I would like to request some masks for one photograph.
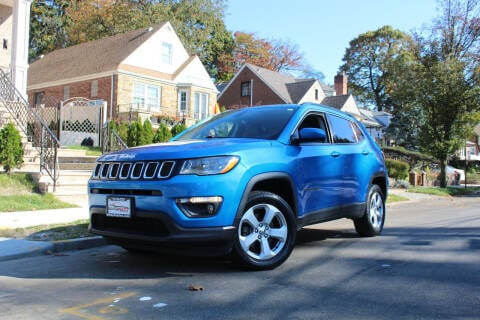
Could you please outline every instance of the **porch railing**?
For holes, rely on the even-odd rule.
[[[120,150],[128,148],[127,144],[126,144],[116,131],[107,124],[105,124],[102,128],[102,139],[103,137],[102,146],[102,153],[110,152],[118,150]]]
[[[48,174],[53,182],[53,191],[55,191],[56,184],[58,177],[58,168],[57,153],[59,145],[59,141],[57,137],[43,120],[28,103],[12,82],[7,74],[2,70],[0,70],[0,102],[11,115],[17,126],[27,137],[39,154],[40,160],[40,172]]]

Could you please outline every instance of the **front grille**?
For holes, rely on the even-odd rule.
[[[109,180],[137,180],[168,179],[173,174],[175,166],[175,161],[169,161],[149,161],[127,162],[98,162],[94,170],[93,175],[94,179]]]
[[[109,217],[99,214],[93,214],[91,219],[92,227],[93,229],[118,233],[122,233],[145,236],[158,237],[167,237],[170,233],[165,224],[160,219],[142,218],[138,218],[138,217],[130,219]]]

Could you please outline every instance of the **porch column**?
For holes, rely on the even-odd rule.
[[[17,89],[24,97],[27,101],[27,96],[26,92],[27,84],[28,60],[29,42],[29,34],[30,12],[31,0],[15,0],[13,4],[12,54],[11,58],[12,76],[13,83]]]

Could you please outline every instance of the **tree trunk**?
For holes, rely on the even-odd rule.
[[[440,159],[440,187],[442,188],[446,188],[447,186],[446,171],[446,167],[447,163],[446,159]]]

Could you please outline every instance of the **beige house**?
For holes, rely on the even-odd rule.
[[[108,118],[115,119],[122,116],[135,114],[149,117],[153,120],[163,117],[178,121],[183,120],[189,125],[214,113],[217,90],[201,61],[196,55],[189,55],[185,49],[170,23],[166,22],[162,24],[54,51],[41,57],[30,64],[27,90],[29,101],[32,106],[41,106],[47,98],[65,101],[74,97],[81,97],[91,100],[107,102],[108,108]]]
[[[30,21],[30,10],[31,0],[0,0],[0,67],[2,71],[9,75],[16,87],[23,96],[26,92],[28,62],[29,23]]]

